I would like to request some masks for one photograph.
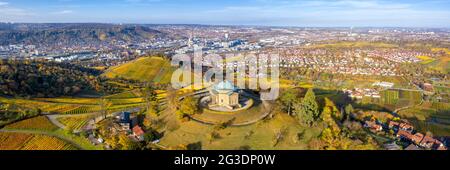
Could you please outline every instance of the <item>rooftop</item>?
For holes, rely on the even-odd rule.
[[[227,81],[223,81],[219,83],[212,88],[215,90],[227,90],[236,91],[237,89],[230,81],[226,80]]]

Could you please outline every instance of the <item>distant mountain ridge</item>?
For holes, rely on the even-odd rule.
[[[21,44],[83,44],[97,43],[111,41],[123,41],[127,42],[134,41],[140,41],[153,38],[166,36],[166,34],[148,27],[139,25],[127,25],[105,24],[10,24],[0,23],[0,45]]]

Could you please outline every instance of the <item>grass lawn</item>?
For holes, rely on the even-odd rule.
[[[316,137],[320,134],[320,130],[316,128],[307,128],[300,126],[298,122],[293,118],[285,114],[279,114],[270,120],[262,120],[257,123],[251,125],[235,127],[230,127],[220,130],[216,130],[215,126],[202,124],[194,121],[180,122],[178,126],[175,130],[167,131],[161,141],[161,145],[170,147],[177,146],[181,144],[185,145],[198,142],[202,143],[202,149],[238,149],[242,147],[265,150],[274,149],[288,150],[307,149],[307,144],[311,139]],[[285,132],[284,139],[274,146],[275,142],[275,137],[278,132],[283,130]],[[213,132],[217,132],[219,137],[211,141],[209,135]],[[297,134],[304,131],[304,135],[302,139],[298,140]]]

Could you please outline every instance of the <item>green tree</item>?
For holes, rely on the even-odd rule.
[[[288,112],[289,115],[291,115],[291,113],[293,106],[294,102],[298,99],[297,98],[295,91],[292,89],[288,89],[290,90],[285,91],[280,98],[280,100],[284,109]]]
[[[312,114],[307,114],[305,110],[305,108],[302,102],[295,102],[293,106],[296,117],[300,123],[306,125],[311,126],[314,120]]]
[[[298,119],[299,119],[299,121],[309,126],[313,126],[314,121],[318,119],[320,115],[319,110],[319,106],[316,100],[315,93],[314,95],[313,89],[309,89],[306,94],[302,101],[299,103],[294,104],[294,108]]]

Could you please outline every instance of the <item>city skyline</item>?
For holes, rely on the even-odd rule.
[[[84,0],[45,0],[37,2],[28,0],[0,0],[0,22],[49,23],[125,23],[148,24],[192,24],[215,25],[245,25],[278,26],[323,27],[348,27],[352,26],[359,27],[450,27],[450,14],[448,10],[450,2],[441,0],[423,1],[416,0],[412,1],[400,0],[395,2],[382,0],[366,0],[362,1],[350,0],[319,0],[315,1],[309,0],[284,0],[280,1],[268,0],[223,1],[165,0],[113,0],[108,2],[101,0],[88,1]]]

